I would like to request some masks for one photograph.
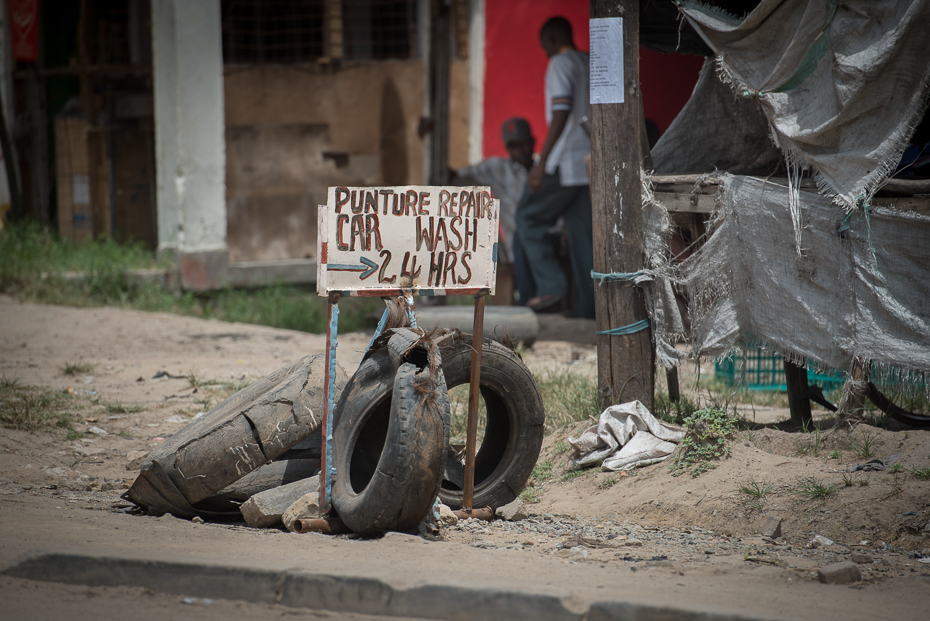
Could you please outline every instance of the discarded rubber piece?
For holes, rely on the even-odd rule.
[[[264,465],[195,505],[194,509],[238,513],[240,505],[256,494],[301,480],[318,475],[320,468],[320,459],[298,459],[280,460]]]
[[[517,354],[499,343],[484,339],[481,359],[480,390],[486,406],[487,422],[483,439],[476,453],[473,503],[475,507],[489,506],[493,509],[511,502],[522,491],[534,468],[541,449],[544,431],[545,414],[541,395],[535,378]],[[470,383],[471,336],[456,333],[440,345],[443,372],[449,389]],[[462,488],[464,477],[464,460],[449,456],[439,496],[443,503],[454,509],[462,508]]]
[[[404,363],[392,374],[390,357],[376,356],[365,361],[350,381],[337,408],[339,415],[334,434],[334,462],[337,472],[332,493],[333,504],[340,518],[352,531],[365,534],[389,530],[408,530],[416,527],[430,511],[441,481],[447,441],[448,399],[441,369]],[[370,375],[371,370],[381,368],[376,362],[386,360],[388,367],[383,374]]]
[[[139,476],[125,496],[151,514],[172,513],[181,516],[210,515],[210,511],[193,506],[263,465],[277,458],[319,428],[323,403],[324,360],[321,354],[306,357],[282,368],[233,395],[158,445],[143,462]],[[336,380],[337,392],[345,386],[345,372],[337,366]]]
[[[900,422],[919,428],[930,428],[930,414],[911,412],[903,409],[896,405],[888,398],[870,381],[868,387],[867,396],[879,409]]]

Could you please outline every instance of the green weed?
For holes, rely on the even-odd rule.
[[[900,472],[903,470],[903,466],[899,463],[895,463],[889,467],[887,471],[890,473],[895,474]]]
[[[146,408],[139,404],[125,405],[120,401],[118,400],[114,403],[110,403],[106,405],[106,410],[108,413],[117,414],[136,413],[145,411]]]
[[[838,449],[834,449],[829,455],[829,458],[832,459],[839,460],[841,457],[840,451]]]
[[[877,448],[880,443],[878,439],[878,432],[866,431],[859,437],[849,439],[850,447],[859,459],[867,459],[874,456]]]
[[[920,480],[930,480],[930,468],[918,469],[915,468],[911,470],[914,477]]]
[[[96,366],[95,364],[84,362],[80,362],[74,363],[66,362],[65,366],[60,368],[60,372],[64,375],[71,376],[86,374],[93,372]]]
[[[563,440],[559,440],[556,444],[554,448],[554,454],[557,456],[564,454],[571,449],[571,445],[567,442]]]
[[[750,496],[759,500],[763,500],[768,493],[772,490],[773,485],[764,481],[757,481],[751,476],[748,482],[740,484],[738,487],[738,491],[743,494]]]
[[[583,468],[585,469],[573,470],[564,473],[560,478],[560,482],[569,482],[573,480],[587,475],[597,471],[597,468]]]
[[[824,439],[821,431],[817,427],[810,433],[805,427],[802,434],[798,439],[798,453],[801,455],[806,455],[818,457],[824,445]]]
[[[715,467],[714,461],[732,452],[727,442],[737,432],[737,420],[721,408],[706,408],[696,412],[685,419],[684,423],[688,430],[678,449],[670,469],[672,476],[679,476],[687,471],[693,478]]]
[[[837,486],[833,484],[829,484],[814,478],[813,477],[799,479],[797,492],[804,497],[811,499],[825,499],[833,494],[838,490]]]
[[[615,485],[615,484],[619,482],[619,478],[610,475],[598,484],[598,488],[604,490],[608,489]]]

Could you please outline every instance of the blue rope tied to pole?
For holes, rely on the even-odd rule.
[[[601,331],[597,331],[596,334],[603,335],[611,335],[615,336],[631,334],[647,329],[650,325],[649,319],[645,319],[629,325],[617,328]]]
[[[600,273],[592,270],[591,275],[592,279],[600,282],[597,284],[602,284],[606,281],[621,281],[632,280],[644,274],[640,271],[631,273]]]

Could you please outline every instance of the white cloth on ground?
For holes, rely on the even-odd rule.
[[[626,470],[662,461],[670,455],[685,435],[683,428],[658,421],[640,401],[633,401],[623,404],[610,406],[601,414],[597,425],[589,427],[576,438],[569,437],[568,441],[581,456],[571,461],[575,470],[600,463],[604,470]]]

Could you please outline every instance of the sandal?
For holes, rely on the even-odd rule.
[[[564,306],[565,296],[554,294],[534,298],[528,301],[527,306],[536,313],[557,313],[562,311]]]

